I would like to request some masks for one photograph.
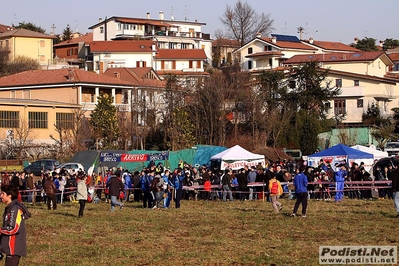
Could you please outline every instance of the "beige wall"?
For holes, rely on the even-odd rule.
[[[38,61],[40,65],[47,65],[53,57],[52,48],[53,50],[53,40],[51,39],[32,38],[20,37],[12,37],[10,40],[10,48],[11,52],[10,55],[12,60],[17,56],[26,56],[34,59]]]
[[[387,71],[387,67],[385,63],[380,59],[378,59],[372,62],[355,62],[349,63],[351,62],[337,63],[323,63],[323,67],[326,68],[330,68],[335,70],[348,72],[366,75],[376,76],[380,77],[384,77]]]
[[[36,89],[18,90],[4,91],[0,91],[0,98],[6,98],[27,99],[38,99],[42,100],[62,102],[70,104],[78,104],[78,87],[64,87],[62,88],[46,88]]]
[[[56,113],[72,113],[74,112],[72,107],[51,106],[45,105],[29,105],[17,104],[13,103],[12,105],[8,104],[0,103],[0,111],[18,111],[20,119],[20,129],[12,129],[15,131],[14,135],[16,139],[17,131],[26,130],[28,123],[28,116],[29,112],[46,112],[48,116],[47,128],[42,128],[38,129],[36,128],[30,129],[29,139],[33,139],[35,144],[40,143],[51,144],[55,144],[54,141],[50,137],[51,134],[56,138],[58,138],[58,134],[56,131],[54,126],[56,122]],[[0,139],[6,139],[6,131],[13,128],[4,128],[0,127]]]

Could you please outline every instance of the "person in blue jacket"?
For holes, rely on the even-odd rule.
[[[308,196],[307,186],[308,184],[308,179],[306,175],[304,174],[305,166],[301,165],[299,169],[300,172],[294,177],[293,183],[295,187],[296,201],[291,217],[295,217],[298,210],[300,204],[302,204],[302,217],[306,217],[307,206]]]
[[[180,208],[180,201],[182,196],[183,182],[184,178],[185,180],[185,175],[183,170],[180,168],[178,168],[175,172],[173,176],[173,181],[175,196],[175,208]]]
[[[336,193],[334,198],[336,203],[342,201],[344,194],[344,184],[345,178],[347,175],[346,165],[343,163],[342,163],[337,166],[340,169],[336,172],[335,176],[336,186]]]
[[[130,173],[126,170],[124,174],[123,172],[124,187],[125,197],[125,202],[129,202],[129,199],[131,191],[132,185],[132,181]]]

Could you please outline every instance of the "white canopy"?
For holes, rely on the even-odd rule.
[[[263,155],[251,153],[238,145],[233,147],[215,155],[210,158],[212,160],[220,160],[221,164],[220,168],[223,169],[228,168],[235,169],[239,169],[244,167],[245,165],[250,166],[255,166],[261,163],[265,167],[265,156]]]
[[[360,145],[356,145],[351,147],[352,148],[365,152],[372,154],[373,154],[374,158],[375,159],[379,159],[384,158],[389,156],[387,152],[382,151],[374,149],[373,148]]]

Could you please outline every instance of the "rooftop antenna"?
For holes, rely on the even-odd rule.
[[[174,9],[172,5],[171,8],[171,20],[174,20]]]
[[[187,14],[187,6],[185,6],[184,19],[186,21],[188,21]]]
[[[75,32],[78,33],[79,32],[78,29],[78,24],[76,19],[75,23],[76,21],[75,28]]]
[[[15,13],[14,15],[14,20],[12,24],[16,25],[18,22],[18,20]]]

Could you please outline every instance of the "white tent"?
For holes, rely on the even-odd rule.
[[[260,162],[265,168],[265,156],[263,155],[251,153],[238,145],[233,147],[215,155],[210,158],[211,161],[215,161],[220,162],[220,169],[225,170],[223,169],[230,168],[236,170],[242,168],[246,165],[250,167],[251,166],[257,166]]]
[[[378,160],[389,156],[387,152],[382,151],[374,149],[373,148],[360,145],[356,145],[351,147],[352,148],[365,152],[372,154],[373,154],[374,158],[374,159],[378,159]]]

